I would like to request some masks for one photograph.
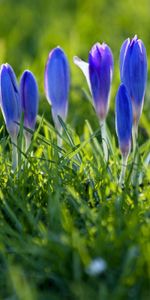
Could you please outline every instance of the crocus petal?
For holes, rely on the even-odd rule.
[[[134,125],[137,128],[140,117],[142,110],[145,92],[147,79],[147,59],[146,50],[143,43],[140,39],[137,38],[137,34],[130,42],[130,38],[123,43],[120,54],[120,69],[121,79],[122,81],[126,86],[129,92],[131,98],[132,104],[133,113]]]
[[[133,120],[132,113],[132,106],[130,97],[128,93],[128,91],[124,84],[121,84],[118,90],[116,98],[116,130],[118,138],[120,148],[123,156],[127,156],[129,154],[131,146],[132,125]]]
[[[141,40],[137,40],[134,45],[133,50],[131,53],[131,61],[130,65],[131,83],[132,81],[131,90],[131,97],[135,99],[134,100],[137,105],[141,105],[145,92],[147,77],[147,67],[146,50]]]
[[[130,61],[131,55],[133,44],[131,48],[130,43],[129,45],[126,49],[123,63],[122,65],[121,80],[126,86],[129,92],[129,93],[131,97],[131,80],[130,67],[131,59]]]
[[[102,45],[98,43],[96,43],[92,48],[89,54],[89,69],[90,79],[92,94],[96,111],[101,120],[105,120],[108,111],[109,101],[110,88],[112,79],[113,67],[113,58],[112,53],[109,47],[104,43]]]
[[[24,113],[24,125],[29,128],[33,130],[34,130],[38,111],[38,106],[39,100],[37,83],[35,78],[31,71],[26,70],[22,75],[20,82],[20,94],[21,100],[22,110]]]
[[[89,87],[91,93],[91,87],[89,75],[89,63],[86,62],[81,59],[77,56],[74,56],[73,59],[74,63],[79,67],[85,76]]]
[[[49,55],[45,70],[45,91],[47,99],[52,106],[52,113],[54,121],[56,127],[60,127],[59,121],[58,120],[58,115],[65,121],[67,115],[68,107],[68,98],[70,83],[70,70],[67,58],[64,52],[60,47],[57,47],[51,51]]]
[[[125,40],[121,47],[120,54],[120,69],[121,81],[123,81],[123,68],[126,55],[127,50],[130,43],[130,39],[129,38]]]
[[[12,68],[7,64],[3,64],[1,67],[0,72],[0,103],[3,115],[6,125],[7,129],[9,133],[12,138],[17,136],[19,131],[19,128],[16,122],[20,122],[20,111],[21,113],[20,105],[20,101],[19,92],[18,90],[16,78]]]
[[[7,63],[5,65],[7,69],[9,75],[13,86],[16,99],[17,103],[17,112],[18,116],[17,118],[18,122],[20,121],[21,113],[21,106],[20,95],[18,85],[17,79],[15,74],[11,66]]]

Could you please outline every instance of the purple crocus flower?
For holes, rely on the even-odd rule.
[[[21,110],[20,97],[16,78],[15,74],[12,68],[9,64],[6,63],[1,66],[0,73],[0,104],[2,112],[6,125],[7,130],[11,138],[12,146],[12,169],[15,170],[18,164],[18,159],[17,146],[16,148],[17,142],[17,138],[19,131],[19,127],[17,123],[21,122],[20,121],[21,115]]]
[[[10,135],[12,142],[16,142],[19,130],[19,125],[18,127],[17,122],[20,122],[21,112],[20,99],[18,87],[16,77],[14,72],[12,68],[9,64],[6,63],[1,66],[0,73],[0,104],[2,112],[6,125],[7,130]]]
[[[37,83],[35,78],[33,74],[28,70],[26,70],[22,75],[20,82],[20,91],[21,103],[22,111],[24,114],[24,126],[32,130],[34,130],[36,122],[36,116],[37,118],[39,100],[38,89]],[[27,149],[30,143],[31,135],[26,129],[24,132],[26,140],[26,149]]]
[[[20,82],[20,93],[22,110],[24,113],[24,123],[25,127],[29,128],[33,130],[34,130],[36,122],[36,116],[37,118],[39,100],[38,89],[37,83],[35,78],[33,74],[28,70],[26,70],[22,75]]]
[[[130,152],[131,147],[132,127],[133,116],[132,115],[132,106],[130,97],[127,89],[125,85],[123,84],[122,83],[119,87],[116,98],[116,130],[118,138],[120,148],[122,155],[125,159],[127,158]]]
[[[92,48],[90,52],[89,51],[89,56],[88,63],[87,63],[83,61],[79,58],[75,56],[74,59],[74,63],[81,69],[85,76],[87,80],[88,85],[91,92],[96,112],[101,121],[104,121],[106,117],[108,111],[109,103],[109,97],[113,71],[113,56],[110,48],[105,43],[99,44],[101,43],[96,43]]]
[[[51,104],[52,108],[52,114],[55,126],[59,130],[61,127],[60,123],[58,119],[58,115],[65,121],[67,116],[68,108],[68,97],[70,85],[70,70],[68,60],[64,52],[60,47],[55,47],[49,54],[47,62],[45,69],[45,79],[44,77],[45,85],[45,91],[48,102]]]
[[[147,59],[146,50],[142,41],[142,40],[138,39],[136,34],[132,40],[128,38],[123,44],[121,48],[120,55],[120,68],[121,80],[126,86],[130,95],[132,103],[133,115],[133,123],[134,127],[137,131],[138,124],[142,110],[143,105],[147,79]]]
[[[94,44],[89,53],[88,63],[82,60],[76,56],[74,58],[74,62],[82,71],[86,78],[90,91],[92,95],[95,110],[99,119],[101,129],[101,133],[103,149],[104,154],[106,163],[108,160],[108,139],[105,124],[105,120],[108,112],[109,104],[109,98],[112,79],[113,71],[113,56],[111,50],[106,43],[98,43]]]

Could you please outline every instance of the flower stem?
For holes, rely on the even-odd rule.
[[[25,151],[26,153],[30,145],[32,136],[29,132],[25,132],[24,134],[25,140]]]
[[[62,139],[57,133],[57,143],[58,147],[60,147],[61,149],[62,145]]]
[[[138,130],[137,126],[133,126],[132,132],[133,148],[133,160],[134,158],[133,164],[133,168],[131,180],[133,185],[136,185],[139,180],[138,171],[138,150],[137,152],[138,148],[137,150],[138,147],[137,146]]]
[[[57,133],[57,146],[60,148],[62,148],[62,134],[63,130],[62,126],[57,129],[59,133],[58,135]],[[59,152],[59,156],[61,159],[62,154],[60,150],[58,150]]]
[[[135,155],[137,145],[138,131],[137,127],[133,126],[132,133],[133,147],[133,154]]]
[[[105,119],[104,121],[100,121],[101,134],[102,140],[102,144],[104,155],[105,160],[107,163],[108,159],[108,141],[106,127]]]
[[[122,156],[122,166],[120,175],[119,182],[119,183],[121,187],[124,183],[125,176],[126,170],[127,165],[128,155],[126,156]]]
[[[12,170],[15,171],[18,166],[18,158],[17,143],[17,137],[13,137],[11,140],[12,144]]]

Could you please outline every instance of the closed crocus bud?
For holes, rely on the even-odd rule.
[[[58,117],[58,115],[65,121],[67,116],[68,108],[68,97],[70,85],[70,70],[68,61],[66,56],[64,52],[60,47],[55,47],[49,54],[49,55],[45,69],[45,79],[44,77],[45,85],[45,91],[48,102],[51,104],[52,108],[52,114],[55,126],[59,131],[61,127]]]
[[[14,72],[11,66],[10,65],[6,63],[1,66],[0,73],[0,104],[3,115],[6,125],[8,132],[10,135],[13,142],[16,141],[17,136],[19,131],[19,127],[16,122],[20,122],[21,110],[19,92],[16,77]]]
[[[89,73],[91,86],[92,94],[96,111],[101,120],[105,119],[108,111],[109,99],[110,90],[112,78],[113,68],[113,58],[112,53],[109,47],[104,43],[101,46],[98,42],[97,44],[93,46],[89,54]]]
[[[101,121],[105,120],[108,111],[109,103],[109,97],[113,71],[113,56],[111,51],[109,47],[104,43],[100,44],[101,43],[96,43],[92,48],[89,54],[88,64],[77,57],[74,57],[74,63],[78,66],[79,66],[82,71],[86,77],[90,90],[91,91],[95,109],[98,116]]]
[[[21,112],[20,97],[16,78],[15,74],[13,70],[10,65],[6,63],[1,66],[0,73],[0,104],[2,112],[6,125],[7,130],[11,138],[12,144],[12,169],[15,170],[18,164],[17,144],[17,138],[19,131],[19,127],[18,123],[20,122]]]
[[[20,93],[22,110],[24,113],[24,123],[25,127],[29,128],[33,130],[34,130],[36,122],[36,117],[37,117],[39,101],[38,88],[36,80],[33,74],[33,73],[28,70],[25,70],[21,77],[20,84]]]
[[[121,186],[124,181],[125,173],[127,164],[128,156],[130,152],[131,147],[132,127],[133,116],[132,115],[132,106],[130,97],[127,89],[125,85],[121,84],[118,90],[116,98],[116,130],[118,138],[120,150],[121,150],[122,158],[122,167],[119,182]]]
[[[130,97],[127,89],[124,84],[121,84],[118,90],[118,92],[116,98],[116,128],[119,144],[121,152],[124,157],[127,157],[130,151],[131,146],[132,126],[132,107]]]
[[[20,82],[20,90],[21,104],[22,110],[24,114],[24,126],[32,130],[34,130],[36,122],[36,116],[37,118],[39,100],[38,89],[37,83],[35,78],[33,74],[28,70],[26,70],[22,75]],[[30,143],[31,135],[26,129],[24,132],[26,140],[26,149],[27,149]]]
[[[142,41],[135,36],[131,41],[128,37],[123,44],[121,48],[120,55],[120,69],[121,79],[122,81],[126,86],[129,92],[131,99],[132,103],[133,115],[133,124],[137,132],[137,130],[138,124],[142,110],[143,105],[146,86],[147,78],[147,59],[146,50]]]

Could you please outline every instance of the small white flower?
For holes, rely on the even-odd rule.
[[[107,266],[107,265],[106,261],[102,258],[99,257],[91,261],[89,265],[86,270],[87,273],[92,276],[96,276],[102,273],[106,270]]]

